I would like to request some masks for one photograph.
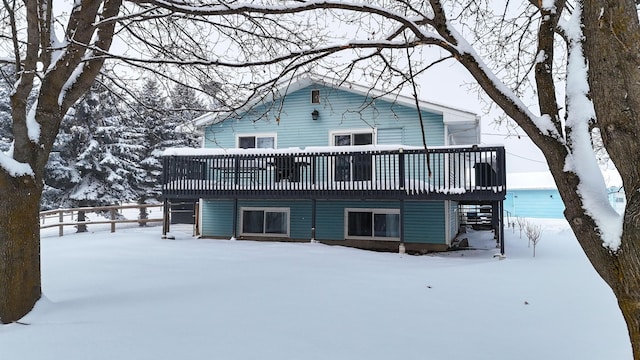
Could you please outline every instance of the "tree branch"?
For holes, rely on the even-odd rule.
[[[535,77],[538,91],[537,93],[539,106],[542,114],[549,116],[559,134],[563,133],[562,125],[560,120],[559,109],[555,89],[555,83],[553,75],[553,66],[555,42],[554,39],[558,22],[561,15],[561,11],[539,7],[541,18],[538,30],[538,48],[535,63]],[[558,0],[554,6],[557,9],[563,9],[565,0]]]

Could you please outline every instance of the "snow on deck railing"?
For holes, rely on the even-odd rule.
[[[198,197],[218,194],[231,195],[231,192],[252,191],[257,195],[261,191],[314,192],[348,192],[359,193],[375,191],[384,192],[393,191],[411,196],[430,194],[466,194],[476,192],[499,194],[506,192],[505,183],[504,147],[498,146],[489,147],[469,146],[435,147],[426,150],[420,147],[395,145],[368,145],[364,146],[342,146],[275,149],[171,149],[164,151],[163,191],[165,198],[194,196]]]

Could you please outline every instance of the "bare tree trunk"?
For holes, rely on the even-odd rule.
[[[633,210],[626,210],[621,249],[614,253],[608,251],[602,246],[602,242],[598,234],[594,230],[595,224],[589,221],[585,222],[576,218],[569,222],[580,244],[596,270],[611,288],[617,299],[620,308],[626,322],[633,350],[634,359],[640,359],[640,250],[638,246],[640,242],[640,230],[637,226],[637,221],[629,220],[630,217],[639,217],[640,213]]]
[[[640,359],[640,250],[638,246],[640,243],[640,228],[638,228],[637,220],[633,221],[625,222],[622,247],[616,257],[615,278],[617,280],[615,284],[610,284],[617,298],[619,306],[626,321],[633,350],[634,359]],[[639,214],[636,212],[633,216],[637,218]]]
[[[608,254],[607,259],[601,254],[591,255],[602,252],[602,245],[588,239],[577,238],[596,269],[611,287],[617,298],[619,305],[627,324],[635,359],[640,359],[640,195],[637,191],[640,187],[640,142],[637,131],[640,127],[640,29],[635,0],[584,0],[583,20],[585,37],[584,49],[589,65],[589,85],[604,145],[622,177],[627,199],[627,207],[625,211],[621,248],[617,252]]]
[[[31,310],[41,295],[40,278],[40,245],[39,210],[41,191],[31,177],[11,178],[0,179],[0,225],[0,322],[5,323],[15,322]]]

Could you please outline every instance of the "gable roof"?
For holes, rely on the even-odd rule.
[[[241,114],[248,111],[255,106],[268,103],[294,92],[314,85],[318,85],[346,91],[366,97],[372,97],[394,103],[410,107],[416,107],[415,98],[400,94],[384,92],[378,89],[374,89],[352,82],[344,81],[337,85],[330,78],[315,76],[306,76],[284,81],[265,97],[259,97],[250,100],[243,106],[234,113]],[[474,113],[470,111],[436,103],[419,100],[418,103],[421,110],[446,115],[443,116],[445,124],[465,124],[472,123],[477,124],[480,118]],[[209,112],[193,120],[188,126],[199,128],[225,120],[232,114],[226,113]]]

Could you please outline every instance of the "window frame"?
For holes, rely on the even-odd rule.
[[[239,209],[240,213],[239,223],[240,229],[240,235],[243,236],[276,237],[290,237],[291,219],[289,207],[242,207]],[[266,224],[266,213],[286,213],[287,218],[286,223],[286,233],[267,233],[265,228]],[[263,211],[263,226],[262,233],[256,233],[244,232],[244,215],[245,211]]]
[[[361,128],[357,129],[334,130],[329,132],[329,146],[337,146],[335,140],[335,136],[345,135],[349,135],[353,143],[354,135],[365,134],[371,134],[372,138],[372,145],[377,145],[377,128]],[[368,146],[366,145],[354,145],[352,144],[348,146]]]
[[[360,146],[377,145],[377,128],[361,128],[359,129],[350,129],[330,131],[329,134],[329,144],[333,147],[339,147],[336,143],[336,136],[349,136],[351,144],[346,146],[354,147]],[[336,158],[332,159],[331,163],[332,173],[331,172],[332,181],[344,181],[348,182],[371,181],[376,178],[376,165],[372,161],[371,168],[371,173],[367,175],[372,179],[368,180],[354,180],[355,174],[353,163],[353,155],[344,155],[349,157],[349,180],[338,180],[339,177],[336,171]],[[355,135],[364,135],[362,134],[371,135],[371,144],[361,145],[353,145]]]
[[[311,89],[310,98],[310,104],[316,105],[321,103],[321,93],[319,89]]]
[[[274,146],[273,149],[277,149],[277,133],[247,133],[245,134],[236,134],[235,144],[235,148],[240,148],[240,138],[243,138],[254,137],[256,146],[257,146],[258,138],[273,138],[273,142]],[[254,147],[254,149],[258,149],[260,148]]]
[[[399,208],[344,208],[344,239],[365,240],[396,241],[400,241],[400,237],[402,224],[402,219]],[[372,235],[370,236],[365,236],[349,235],[349,212],[366,212],[371,213]],[[380,215],[382,214],[386,215],[388,214],[399,215],[398,230],[398,237],[375,236],[375,215]]]

